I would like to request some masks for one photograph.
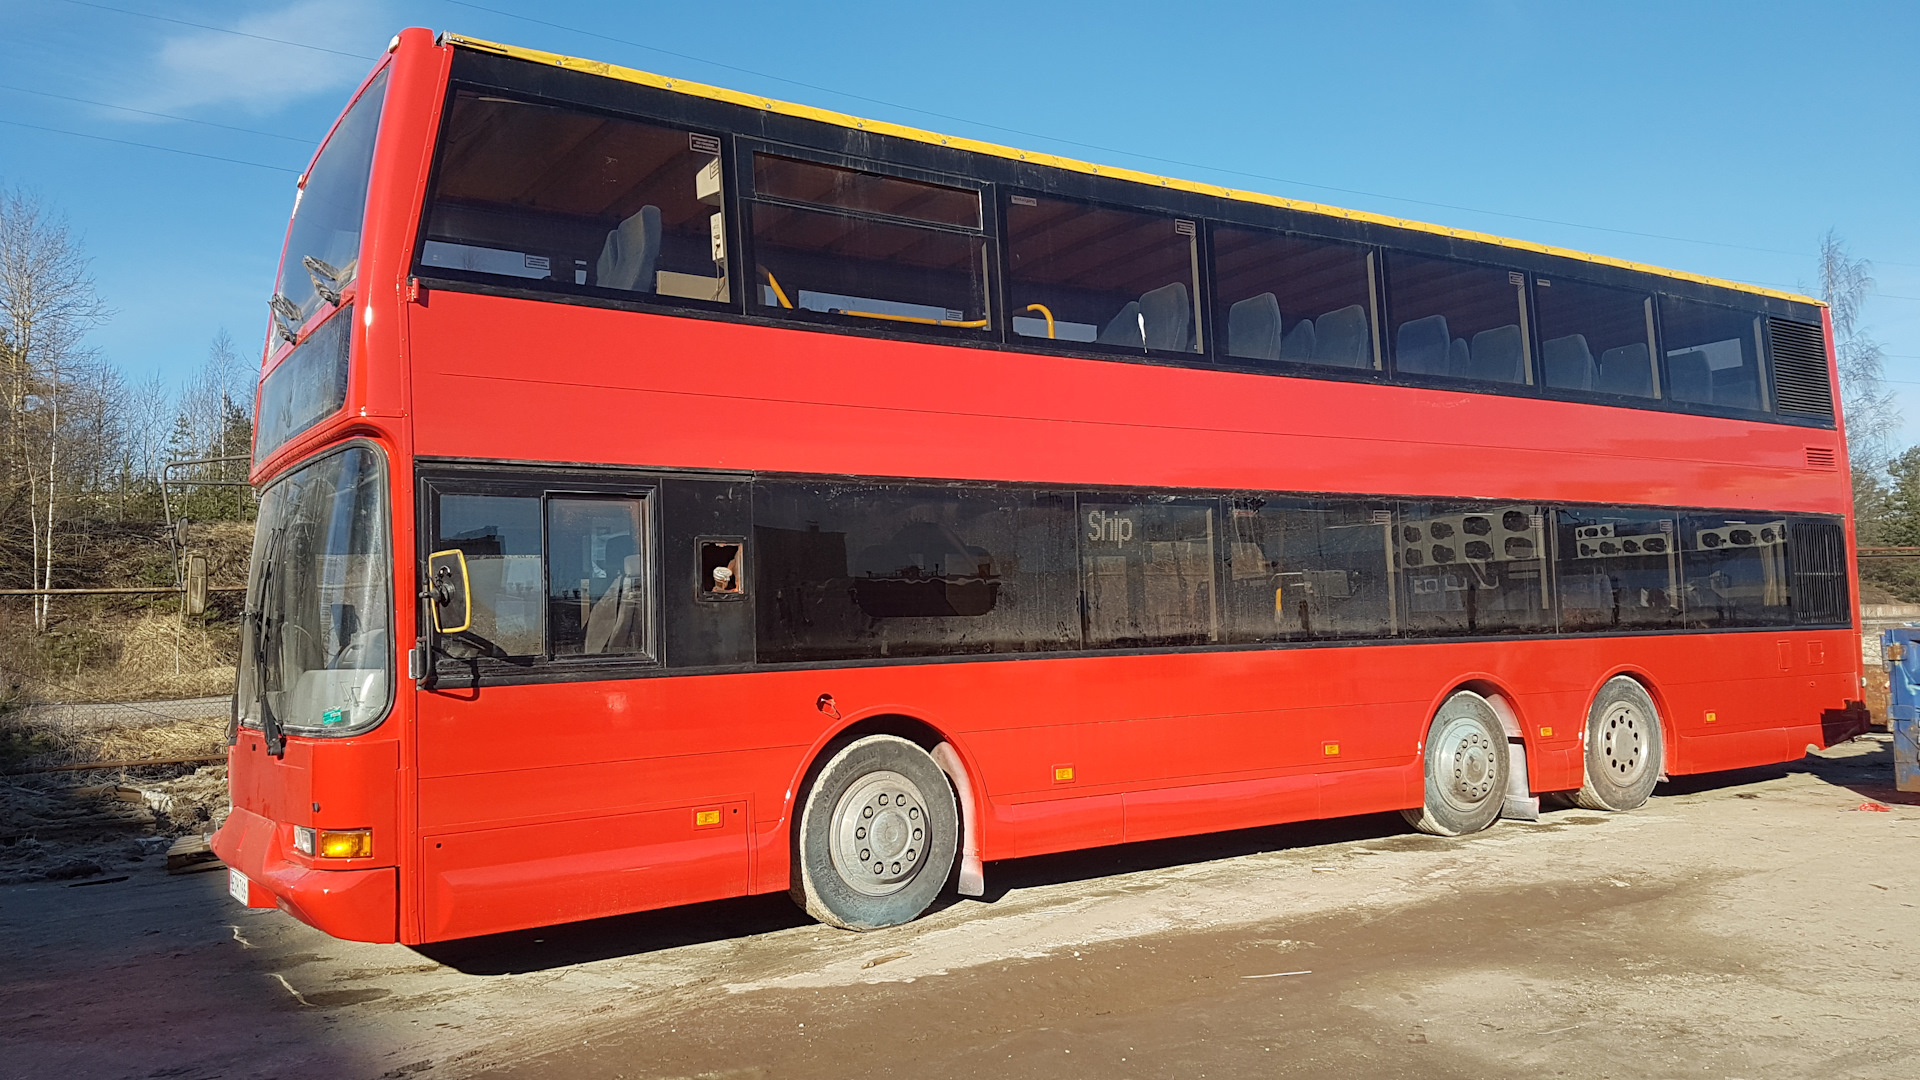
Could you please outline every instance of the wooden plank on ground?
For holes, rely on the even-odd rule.
[[[169,849],[166,858],[167,873],[180,874],[216,869],[221,865],[211,848],[208,836],[196,834],[179,838]]]

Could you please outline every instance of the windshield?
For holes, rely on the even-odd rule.
[[[322,294],[313,281],[316,273],[330,292],[354,278],[372,158],[387,78],[384,70],[374,78],[341,121],[310,170],[305,184],[297,196],[276,293],[296,305],[303,319],[319,307]],[[320,266],[311,270],[305,260],[316,259]]]
[[[260,726],[263,702],[285,729],[332,734],[363,729],[385,716],[392,692],[391,579],[383,461],[371,447],[351,446],[305,465],[272,485],[261,498],[252,558],[237,693],[242,722]]]

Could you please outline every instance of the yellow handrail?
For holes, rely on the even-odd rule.
[[[839,314],[884,320],[953,327],[974,328],[985,328],[988,324],[988,319],[972,320],[952,320],[843,309],[834,309]]]
[[[772,273],[763,269],[762,272],[766,274],[768,281],[774,292],[782,308],[793,309],[793,305]]]
[[[1027,306],[1025,310],[1039,312],[1044,317],[1047,328],[1047,336],[1050,340],[1055,338],[1055,319],[1049,308],[1044,305],[1036,303]]]

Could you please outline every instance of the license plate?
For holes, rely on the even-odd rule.
[[[240,871],[229,868],[229,891],[233,898],[244,905],[249,903],[249,881]]]

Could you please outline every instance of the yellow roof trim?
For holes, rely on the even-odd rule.
[[[1027,151],[788,102],[600,62],[446,33],[442,41],[491,53],[818,122],[1066,170],[1227,199],[1400,228],[1652,274],[1786,300],[1825,306],[1821,300],[1795,293],[1559,247],[1485,233],[1243,190],[1165,177],[1129,169],[1096,165],[1056,155]]]

